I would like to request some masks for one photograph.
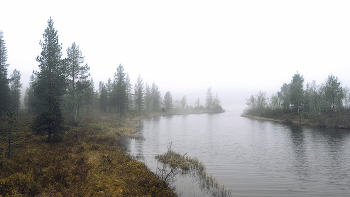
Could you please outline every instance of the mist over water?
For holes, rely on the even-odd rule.
[[[232,191],[233,196],[342,196],[350,194],[350,135],[350,131],[346,130],[328,129],[295,125],[287,125],[278,123],[254,120],[238,116],[242,113],[241,107],[226,108],[226,113],[214,114],[199,114],[156,117],[142,120],[143,127],[139,134],[145,139],[126,139],[123,146],[128,150],[131,155],[140,155],[144,157],[144,161],[153,172],[160,165],[154,160],[155,155],[165,153],[170,142],[174,151],[196,157],[206,166],[207,173],[211,174],[221,184]],[[174,184],[178,193],[182,193],[182,196],[197,196],[210,195],[199,189],[199,183],[190,177],[178,176]]]

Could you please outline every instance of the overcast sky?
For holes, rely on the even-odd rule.
[[[244,103],[245,97],[260,90],[267,91],[268,95],[277,92],[284,83],[289,83],[297,71],[304,76],[305,82],[316,80],[317,85],[323,83],[328,75],[332,74],[338,77],[344,86],[350,86],[350,1],[295,1],[247,1],[127,1],[34,1],[26,1],[6,0],[1,2],[0,28],[4,33],[4,38],[8,51],[8,75],[12,74],[14,68],[20,70],[24,88],[28,86],[29,78],[33,70],[38,70],[38,64],[35,59],[41,53],[40,41],[51,15],[62,46],[62,53],[65,58],[67,48],[74,42],[79,45],[94,81],[96,90],[99,81],[107,82],[108,78],[112,78],[117,66],[121,63],[130,77],[134,87],[138,74],[150,84],[154,81],[159,87],[163,96],[168,89],[175,99],[198,92],[203,105],[207,87],[212,86],[214,93],[218,93],[224,105],[233,104],[229,101]],[[195,102],[191,97],[189,102]]]

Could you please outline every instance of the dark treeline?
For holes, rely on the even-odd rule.
[[[58,31],[54,27],[54,21],[50,18],[47,23],[48,25],[44,32],[40,45],[42,49],[41,53],[35,58],[38,63],[39,70],[33,72],[30,78],[29,86],[25,92],[23,105],[26,112],[36,116],[31,126],[31,130],[38,134],[47,136],[47,141],[60,141],[64,132],[69,128],[63,125],[75,126],[79,124],[92,113],[113,113],[119,115],[116,117],[122,117],[126,111],[144,112],[161,112],[174,113],[180,110],[190,112],[219,112],[223,111],[218,95],[214,97],[211,86],[207,89],[205,105],[201,105],[199,97],[196,101],[193,106],[189,106],[185,94],[180,101],[178,100],[173,101],[171,93],[167,91],[163,98],[155,82],[151,84],[145,83],[139,73],[135,86],[131,84],[129,74],[125,72],[124,68],[121,64],[117,67],[113,77],[106,80],[107,82],[100,81],[98,90],[95,89],[93,80],[89,72],[90,68],[84,61],[84,57],[79,47],[75,42],[66,49],[67,58],[62,58],[62,45],[59,41]],[[2,119],[3,114],[10,109],[15,110],[17,117],[20,104],[20,89],[22,85],[20,82],[21,73],[15,69],[9,80],[7,77],[7,52],[2,32],[0,32],[0,50],[1,54],[0,59],[0,114]]]
[[[350,127],[349,121],[350,115],[350,101],[349,88],[343,87],[337,76],[329,75],[325,82],[318,86],[315,81],[308,83],[304,87],[304,77],[297,72],[292,78],[290,83],[284,83],[279,91],[268,99],[265,92],[260,91],[257,95],[252,95],[246,99],[247,108],[245,110],[243,114],[260,116],[277,119],[288,122],[295,121],[303,122],[309,124],[330,127],[342,127],[346,128]]]

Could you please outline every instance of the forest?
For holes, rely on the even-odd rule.
[[[291,83],[284,83],[278,92],[274,94],[273,93],[269,99],[266,95],[266,92],[260,91],[256,95],[252,95],[246,99],[246,108],[244,111],[243,116],[251,115],[269,118],[282,122],[315,125],[325,127],[346,128],[350,128],[349,120],[350,116],[350,91],[347,87],[343,87],[338,77],[331,74],[327,78],[324,83],[317,85],[314,80],[310,83],[304,84],[304,77],[297,72],[292,78]]]
[[[78,195],[91,196],[134,196],[141,195],[164,196],[174,196],[174,192],[169,188],[168,183],[155,174],[149,171],[145,165],[125,154],[118,146],[119,136],[130,136],[135,137],[135,133],[140,129],[140,120],[145,117],[160,115],[197,113],[214,113],[223,111],[218,95],[214,96],[211,86],[207,89],[204,107],[198,98],[193,105],[189,104],[185,95],[179,100],[173,100],[171,93],[167,91],[163,98],[155,82],[151,84],[145,83],[139,73],[136,84],[132,86],[129,75],[121,64],[117,66],[113,78],[106,79],[107,83],[100,80],[98,89],[95,88],[88,63],[84,63],[84,57],[78,44],[74,42],[66,50],[67,58],[62,58],[62,46],[58,38],[58,32],[54,27],[54,23],[50,16],[40,44],[42,51],[36,58],[38,65],[38,70],[33,72],[24,96],[21,93],[22,84],[20,71],[15,69],[9,79],[7,71],[7,50],[3,32],[0,30],[0,195],[49,196],[74,196]],[[20,97],[24,97],[22,105]]]

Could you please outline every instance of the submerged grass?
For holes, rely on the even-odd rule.
[[[141,117],[137,114],[129,113],[122,118],[117,118],[116,115],[104,114],[98,116],[87,118],[82,126],[78,127],[71,127],[65,136],[63,142],[49,143],[45,143],[46,137],[33,135],[29,128],[32,118],[29,116],[20,116],[15,123],[18,132],[20,136],[16,141],[16,150],[12,157],[8,158],[5,157],[5,151],[0,152],[0,196],[175,196],[174,192],[170,189],[165,181],[161,180],[153,173],[141,162],[134,160],[123,152],[117,145],[118,140],[120,136],[133,136],[141,128],[140,121]],[[3,138],[0,142],[0,148],[6,149],[6,144]],[[7,127],[4,121],[0,123],[0,128]]]
[[[182,155],[171,150],[171,143],[167,152],[161,155],[157,155],[156,158],[159,161],[164,164],[162,169],[158,169],[158,176],[163,180],[169,183],[171,182],[170,180],[178,173],[190,173],[199,179],[200,188],[210,192],[212,196],[218,196],[223,197],[232,196],[231,191],[225,189],[223,185],[220,185],[216,179],[210,175],[206,174],[206,169],[203,163],[196,158],[190,157],[186,154]],[[170,167],[170,171],[166,171],[166,167]]]

